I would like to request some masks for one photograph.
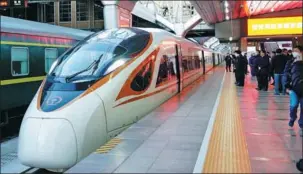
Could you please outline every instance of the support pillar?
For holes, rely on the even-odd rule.
[[[89,13],[88,11],[89,22],[89,26],[90,30],[91,28],[95,28],[94,23],[94,19],[95,21],[94,16],[94,1],[90,0],[88,2],[88,9]]]
[[[175,32],[177,36],[183,36],[184,31],[184,27],[183,23],[178,23],[174,24],[174,26]]]
[[[246,37],[242,37],[240,40],[240,50],[243,52],[247,52],[247,38]]]
[[[71,27],[73,28],[77,28],[77,20],[76,5],[76,1],[71,1]]]
[[[104,28],[106,29],[117,28],[119,26],[118,21],[118,6],[114,4],[115,5],[105,5],[104,8]]]
[[[59,25],[59,20],[60,22],[59,17],[59,1],[55,1],[54,4],[54,23],[55,25]]]

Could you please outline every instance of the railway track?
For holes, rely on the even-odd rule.
[[[20,173],[21,174],[60,174],[63,172],[52,172],[45,169],[34,168],[30,168]]]

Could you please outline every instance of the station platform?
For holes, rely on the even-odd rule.
[[[296,124],[293,129],[288,127],[288,111],[289,101],[288,96],[274,96],[272,87],[268,92],[255,90],[257,81],[252,80],[247,75],[245,87],[235,87],[234,73],[226,72],[223,67],[218,67],[188,87],[182,92],[169,100],[116,137],[80,162],[64,173],[193,173],[290,173],[298,173],[295,163],[302,157],[302,133]]]
[[[273,86],[266,92],[256,90],[256,81],[247,76],[245,87],[237,87],[234,83],[234,73],[227,72],[220,66],[212,70],[178,94],[147,115],[74,166],[64,173],[299,173],[296,168],[296,163],[302,156],[302,132],[296,123],[293,129],[288,127],[289,100],[288,96],[274,96],[273,91]],[[7,143],[1,143],[1,159],[12,155],[14,159],[12,163],[7,162],[1,163],[2,173],[4,168],[6,173],[18,173],[15,166],[19,166],[18,170],[26,167],[18,163],[16,148],[18,142],[17,138]]]

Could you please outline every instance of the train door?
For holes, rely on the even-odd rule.
[[[203,70],[203,74],[207,73],[206,72],[205,59],[204,55],[204,51],[202,51],[202,62]]]
[[[176,54],[177,52],[175,59],[176,57],[176,65],[177,69],[176,67],[177,71],[176,69],[177,77],[178,93],[180,93],[182,89],[181,90],[182,85],[181,82],[182,84],[181,77],[181,72],[180,74],[181,70],[180,72],[181,67],[180,62],[182,61],[181,48],[180,44],[176,44],[175,46],[176,50]]]

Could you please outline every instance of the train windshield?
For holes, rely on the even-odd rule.
[[[96,33],[81,42],[65,53],[60,57],[56,61],[50,71],[49,75],[59,79],[63,79],[67,82],[76,82],[81,81],[96,80],[108,74],[124,64],[133,57],[143,50],[147,45],[150,38],[150,34],[145,31],[137,29],[112,29],[110,30],[106,30],[102,32]]]

